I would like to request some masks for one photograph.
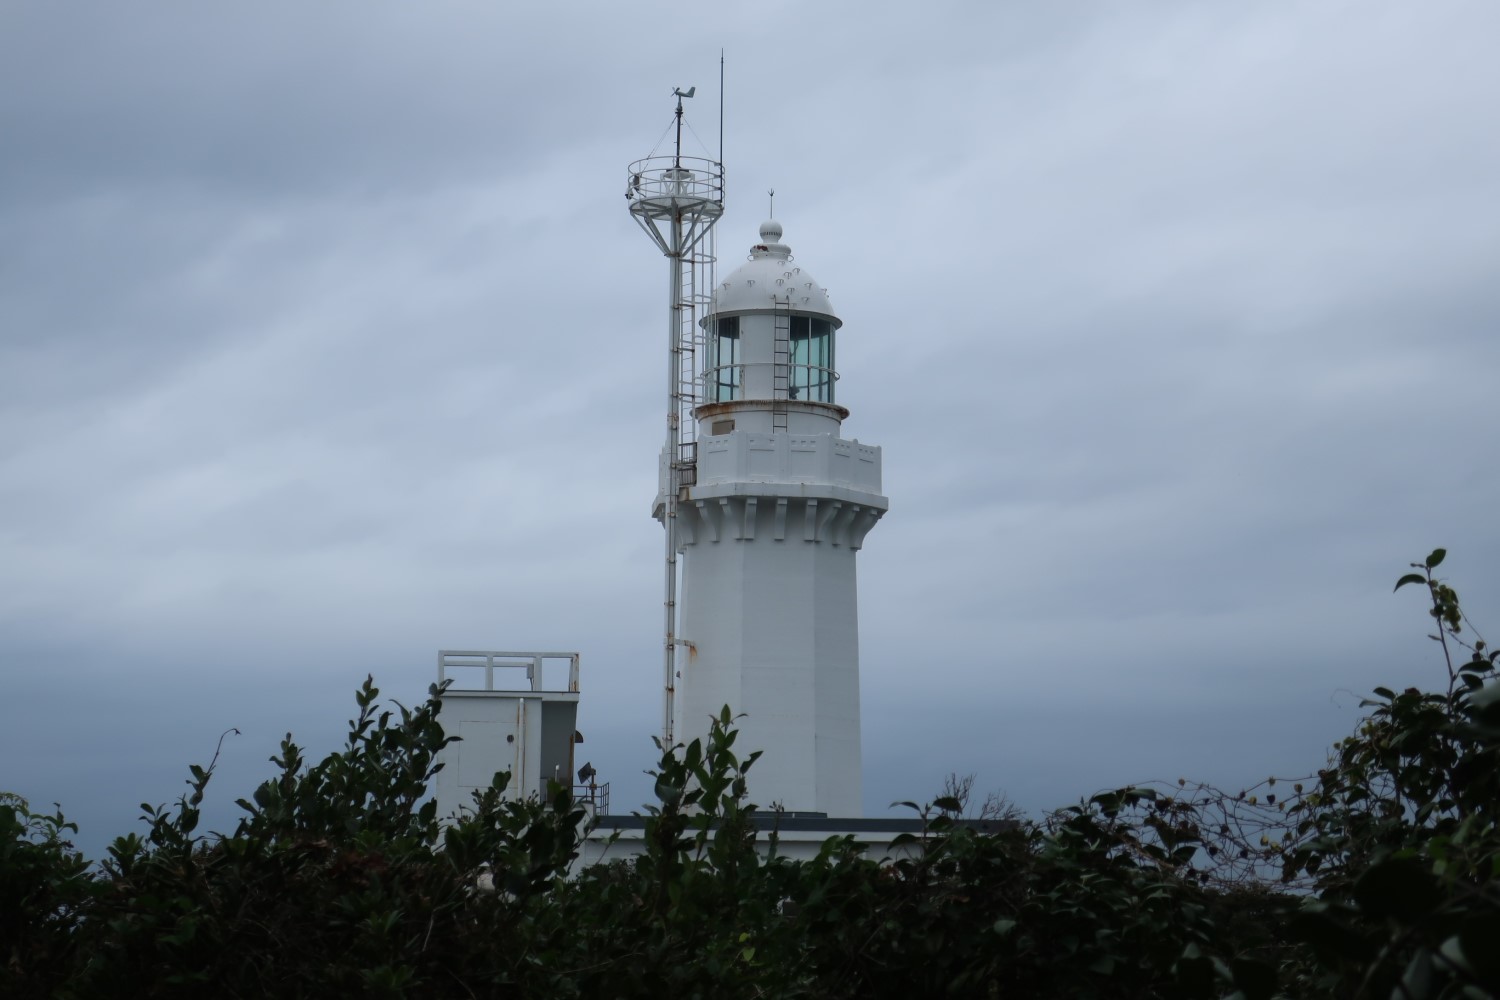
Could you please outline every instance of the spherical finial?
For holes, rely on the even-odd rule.
[[[783,234],[783,229],[780,223],[774,220],[768,220],[760,226],[759,234],[762,242],[768,244],[779,243]]]

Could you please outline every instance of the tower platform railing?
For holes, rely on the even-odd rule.
[[[656,219],[669,217],[681,211],[717,219],[723,212],[724,180],[722,165],[706,158],[683,156],[656,156],[634,161],[628,168],[626,197],[630,199],[630,210],[634,216]]]

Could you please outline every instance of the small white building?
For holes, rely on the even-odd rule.
[[[474,792],[489,788],[496,772],[510,772],[507,798],[527,798],[545,795],[549,782],[571,787],[575,776],[574,747],[581,739],[576,727],[579,692],[579,653],[547,652],[440,651],[438,655],[438,681],[443,684],[441,722],[447,735],[459,738],[440,753],[444,766],[437,776],[436,796],[439,816],[447,817],[471,805]]]

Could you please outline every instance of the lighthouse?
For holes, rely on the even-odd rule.
[[[889,850],[894,836],[919,829],[917,820],[862,817],[859,649],[856,558],[868,534],[889,507],[882,490],[881,448],[844,437],[838,364],[843,325],[827,293],[784,241],[783,225],[773,219],[762,224],[744,262],[719,280],[715,229],[724,212],[723,160],[682,154],[685,90],[675,89],[674,150],[629,164],[625,192],[629,213],[667,259],[666,416],[653,515],[664,526],[661,735],[664,748],[704,737],[726,705],[736,717],[738,752],[762,752],[748,780],[749,799],[764,811],[763,827],[778,831],[769,849],[811,858],[829,836],[852,837],[869,848]],[[608,788],[589,761],[578,767],[579,653],[440,650],[437,669],[446,712],[463,741],[444,747],[438,802],[441,816],[455,815],[502,770],[510,771],[509,795],[535,798],[575,777],[574,794],[589,807],[591,823],[579,866],[644,851],[644,817],[610,812]]]
[[[680,741],[702,736],[725,704],[740,717],[738,748],[764,751],[750,775],[750,798],[763,808],[844,818],[861,816],[861,754],[856,557],[867,535],[889,506],[881,491],[881,450],[841,436],[848,410],[839,402],[838,348],[842,325],[826,291],[794,256],[778,221],[766,221],[743,264],[715,285],[700,331],[699,401],[692,411],[696,433],[693,468],[674,477],[669,454],[662,461],[655,516],[666,519],[670,504],[682,569],[674,728]]]
[[[764,222],[745,262],[718,281],[714,230],[725,209],[723,162],[682,155],[684,101],[695,92],[675,89],[675,151],[630,164],[625,193],[630,214],[667,258],[669,283],[666,431],[653,514],[665,528],[662,732],[666,746],[703,737],[726,705],[738,717],[739,749],[763,752],[749,779],[749,798],[763,809],[854,819],[862,814],[856,553],[889,504],[881,492],[881,449],[841,436],[849,412],[838,400],[837,344],[842,325],[825,290],[793,255],[778,221]]]

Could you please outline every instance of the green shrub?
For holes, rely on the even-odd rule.
[[[893,845],[895,860],[867,858],[849,838],[830,839],[812,862],[788,861],[758,829],[745,781],[759,754],[737,755],[732,717],[726,708],[705,739],[661,749],[640,857],[574,872],[586,813],[559,787],[540,800],[506,799],[504,773],[447,824],[427,793],[445,745],[438,688],[418,708],[382,710],[367,679],[344,748],[311,765],[289,735],[272,761],[278,772],[238,803],[246,814],[227,836],[198,833],[199,810],[215,767],[190,767],[189,790],[174,806],[143,806],[146,832],[119,837],[95,869],[70,846],[64,816],[35,814],[15,796],[0,796],[0,992],[7,996],[198,996],[815,997],[1369,997],[1494,997],[1500,964],[1491,943],[1500,938],[1500,692],[1495,653],[1473,634],[1452,588],[1432,575],[1444,556],[1438,549],[1396,586],[1426,585],[1448,678],[1443,691],[1378,689],[1358,730],[1334,748],[1327,767],[1308,779],[1273,779],[1233,795],[1190,782],[1105,791],[1045,818],[978,827],[958,820],[964,804],[951,794],[914,809],[922,831]]]

